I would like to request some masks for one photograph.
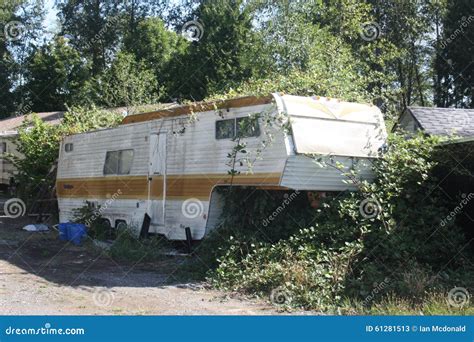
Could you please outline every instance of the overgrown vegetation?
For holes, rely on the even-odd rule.
[[[132,233],[133,230],[128,227],[124,226],[117,229],[117,236],[108,252],[110,256],[116,260],[139,262],[149,262],[163,259],[165,250],[170,248],[170,243],[162,236],[153,236],[147,239],[138,239],[137,236]]]
[[[263,296],[271,296],[274,302],[290,307],[331,311],[350,303],[364,307],[367,312],[375,311],[399,301],[412,308],[419,307],[425,298],[431,298],[437,293],[444,293],[456,285],[473,290],[474,269],[471,263],[474,259],[466,232],[453,220],[442,222],[462,199],[460,192],[455,198],[448,199],[441,187],[443,174],[438,172],[440,165],[456,166],[443,149],[438,138],[419,136],[409,140],[400,135],[393,135],[389,140],[390,149],[372,164],[376,177],[374,183],[360,182],[360,191],[340,194],[336,197],[326,198],[321,209],[317,210],[296,201],[292,203],[268,227],[263,224],[265,215],[270,215],[281,202],[277,198],[264,202],[261,197],[253,195],[255,199],[242,201],[242,193],[238,190],[228,191],[222,228],[216,230],[197,252],[213,270],[207,276],[218,287]]]
[[[73,221],[77,223],[83,223],[87,228],[87,232],[90,237],[94,239],[103,240],[108,239],[112,237],[112,233],[110,225],[103,219],[101,211],[101,207],[99,206],[95,208],[91,206],[90,202],[86,201],[85,205],[81,207],[73,209]]]
[[[159,260],[163,258],[163,253],[166,248],[170,248],[171,244],[162,236],[155,236],[145,239],[139,239],[136,233],[137,229],[129,226],[123,223],[113,229],[103,216],[103,208],[100,206],[92,207],[88,201],[84,206],[74,209],[73,220],[74,222],[86,225],[89,237],[101,241],[112,241],[110,248],[107,252],[113,259],[128,262],[143,262]]]
[[[0,117],[35,111],[65,110],[66,106],[91,104],[108,107],[127,106],[131,103],[143,104],[158,98],[159,102],[192,101],[244,93],[266,92],[275,90],[301,94],[340,97],[346,100],[364,99],[380,106],[386,113],[393,114],[410,105],[472,107],[472,67],[473,15],[471,2],[467,0],[404,0],[342,0],[326,1],[278,0],[272,1],[250,0],[215,0],[155,1],[137,0],[126,2],[103,0],[98,7],[94,1],[57,0],[54,4],[58,19],[54,21],[41,0],[2,0],[0,18],[7,33],[0,37],[0,100]],[[197,36],[186,40],[186,29]],[[19,24],[8,31],[8,23]]]
[[[465,41],[472,41],[473,30],[463,29],[472,24],[472,6],[468,0],[442,1],[364,1],[346,0],[324,1],[231,1],[229,5],[220,1],[149,2],[140,0],[131,2],[101,1],[101,7],[90,1],[59,0],[55,3],[61,23],[50,39],[45,39],[42,2],[38,0],[1,1],[0,23],[22,23],[21,29],[0,36],[0,116],[63,109],[68,110],[61,126],[50,126],[33,115],[21,126],[17,149],[24,157],[15,161],[20,197],[32,200],[40,185],[52,190],[54,179],[51,170],[58,155],[59,143],[63,136],[116,125],[121,117],[116,113],[103,111],[97,107],[125,106],[128,113],[131,107],[156,101],[167,102],[226,98],[235,96],[267,94],[276,91],[299,95],[339,97],[343,99],[376,103],[390,120],[408,105],[474,107],[472,87],[472,47]],[[429,306],[436,294],[459,284],[472,290],[471,251],[468,246],[470,236],[458,226],[456,220],[444,220],[461,199],[461,193],[446,193],[438,186],[446,170],[451,171],[455,161],[441,158],[436,147],[439,139],[420,137],[406,141],[400,136],[392,136],[387,154],[373,164],[376,177],[374,184],[360,183],[360,192],[339,194],[325,199],[318,210],[308,205],[306,194],[300,193],[273,218],[273,214],[293,193],[275,195],[234,188],[224,194],[227,200],[222,225],[197,249],[201,260],[213,270],[208,276],[216,286],[258,295],[272,296],[275,301],[291,307],[328,310],[350,304],[363,310],[389,310],[399,304],[412,310]],[[154,252],[155,241],[139,242],[126,231],[118,237],[111,251],[114,256],[140,260],[149,252]],[[246,162],[241,156],[247,147],[236,137],[237,146],[230,154],[230,166]],[[180,32],[192,19],[200,38],[189,42]],[[101,222],[97,227],[91,224],[90,235],[100,239],[106,234]],[[462,176],[472,180],[472,162]],[[446,149],[444,154],[463,153]]]
[[[89,107],[75,107],[69,108],[65,115],[60,125],[50,125],[35,114],[28,116],[22,124],[19,130],[19,135],[15,142],[18,151],[22,157],[11,155],[9,157],[13,162],[18,171],[18,175],[15,176],[15,180],[18,185],[17,192],[17,196],[22,198],[28,201],[35,200],[38,193],[38,189],[52,189],[55,181],[55,175],[54,167],[59,155],[59,148],[61,140],[64,136],[71,134],[86,132],[91,130],[115,126],[121,121],[122,117],[119,113],[101,110],[93,106]]]

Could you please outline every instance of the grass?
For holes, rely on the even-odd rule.
[[[117,260],[137,262],[144,261],[152,261],[161,260],[163,257],[163,250],[169,247],[169,242],[163,237],[151,237],[148,239],[139,239],[132,234],[129,230],[123,229],[125,230],[119,232],[116,239],[108,252],[111,257]]]
[[[339,311],[341,314],[350,315],[474,315],[474,306],[472,300],[461,307],[454,307],[449,304],[447,298],[447,294],[441,293],[431,293],[426,295],[421,301],[415,301],[404,298],[398,297],[392,294],[387,296],[377,303],[373,303],[370,307],[364,307],[361,303],[347,300]]]

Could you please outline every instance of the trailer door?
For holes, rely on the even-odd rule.
[[[151,225],[164,225],[165,219],[166,187],[166,168],[167,146],[167,133],[150,134],[149,172],[148,185],[148,213],[151,218]]]

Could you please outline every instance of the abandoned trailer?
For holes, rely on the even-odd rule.
[[[221,187],[238,186],[276,190],[301,190],[318,192],[356,190],[357,184],[342,173],[351,169],[356,171],[360,179],[371,179],[370,159],[375,158],[386,139],[385,125],[379,108],[370,105],[344,102],[334,99],[273,94],[271,96],[238,98],[222,101],[179,106],[164,110],[127,116],[119,127],[69,136],[61,142],[57,179],[57,191],[61,223],[73,219],[73,209],[84,206],[86,202],[101,209],[101,214],[115,228],[121,223],[134,227],[141,227],[146,213],[150,218],[149,232],[165,235],[170,240],[186,240],[185,227],[191,227],[192,240],[200,240],[217,225],[222,208],[222,198],[217,189]],[[313,155],[330,156],[332,166],[326,167],[315,161]]]

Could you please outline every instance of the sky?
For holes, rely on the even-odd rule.
[[[57,19],[56,14],[57,14],[57,10],[54,6],[54,1],[56,0],[46,0],[45,2],[45,6],[46,14],[44,24],[47,30],[54,30],[56,27],[57,23]]]

